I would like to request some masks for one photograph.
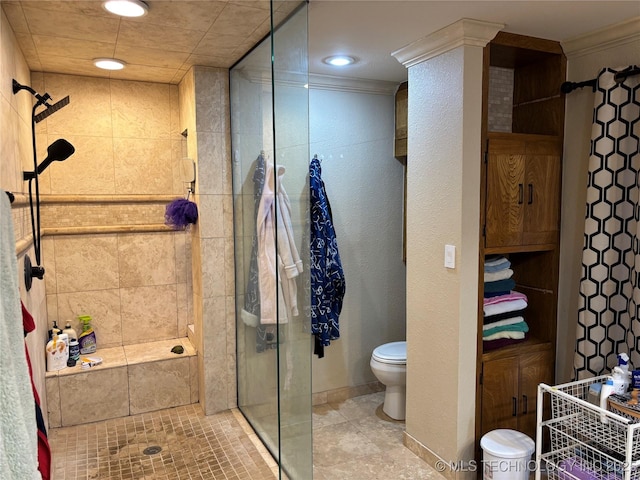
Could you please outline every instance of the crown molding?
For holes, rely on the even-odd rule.
[[[505,25],[500,23],[495,23],[469,19],[461,19],[456,22],[414,42],[392,53],[395,58],[407,68],[423,62],[437,56],[464,45],[485,47]]]
[[[640,40],[640,15],[619,23],[602,28],[589,33],[571,38],[561,42],[563,50],[568,58],[573,57],[577,57],[624,45],[634,41]]]
[[[381,95],[394,95],[398,87],[396,82],[363,79],[357,78],[341,77],[319,74],[309,74],[309,88],[316,89],[357,93],[372,94]]]

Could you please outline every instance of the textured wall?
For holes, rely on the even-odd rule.
[[[318,392],[375,382],[369,363],[373,349],[384,343],[405,340],[405,267],[402,261],[403,167],[393,156],[394,116],[394,98],[392,94],[378,95],[368,93],[315,89],[309,89],[310,115],[310,150],[322,159],[322,173],[332,210],[341,259],[345,275],[347,288],[342,312],[340,317],[341,338],[325,349],[325,358],[313,360],[313,391]]]
[[[409,68],[409,103],[407,213],[407,331],[408,345],[407,384],[407,433],[444,460],[473,459],[475,415],[475,392],[478,280],[479,211],[481,140],[482,47],[462,46]],[[445,243],[456,246],[456,269],[446,269],[443,265]]]

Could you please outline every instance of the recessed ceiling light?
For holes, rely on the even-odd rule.
[[[109,58],[98,58],[93,61],[95,66],[102,69],[109,70],[120,70],[124,68],[126,64],[120,60]]]
[[[146,15],[148,11],[148,5],[144,2],[140,0],[108,0],[103,3],[103,8],[114,14],[127,17],[138,17]]]
[[[325,63],[334,66],[346,66],[355,63],[356,59],[354,57],[343,55],[338,55],[334,56],[327,57],[322,61]]]

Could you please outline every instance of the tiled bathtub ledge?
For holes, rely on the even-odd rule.
[[[50,428],[81,424],[136,414],[198,402],[198,384],[196,351],[187,337],[119,347],[98,349],[96,353],[86,356],[102,358],[103,363],[84,371],[79,365],[54,372],[46,372],[47,409]],[[185,349],[183,354],[172,353],[171,348],[179,344]]]

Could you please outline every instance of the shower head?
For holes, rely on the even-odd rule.
[[[53,161],[64,161],[75,152],[75,148],[66,139],[58,139],[47,148],[47,156],[37,168],[37,174],[41,174]]]
[[[66,139],[58,139],[47,148],[47,156],[38,166],[36,172],[28,171],[23,172],[23,179],[28,180],[32,179],[39,175],[54,161],[64,161],[75,152],[75,148]]]
[[[38,123],[62,108],[68,104],[69,104],[69,96],[66,96],[61,100],[52,105],[45,102],[46,109],[40,113],[34,116],[35,123]]]

